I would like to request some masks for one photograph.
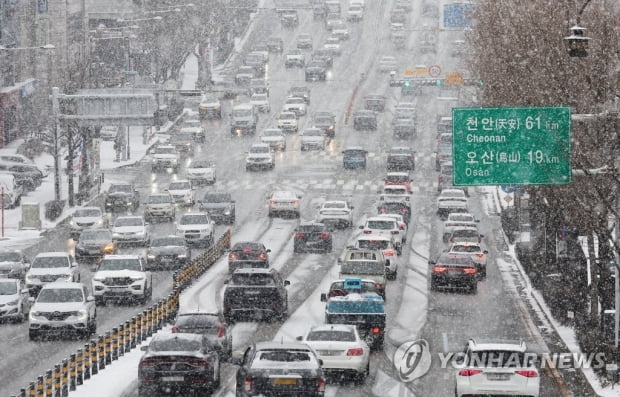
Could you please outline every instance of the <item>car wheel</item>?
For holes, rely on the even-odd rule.
[[[326,253],[331,253],[333,249],[332,243],[329,243],[326,248],[326,250],[325,248]]]
[[[487,274],[486,273],[486,267],[487,266],[483,267],[480,273],[481,280],[482,279],[486,279]]]
[[[233,314],[224,312],[224,319],[226,323],[232,325],[236,323],[235,318]]]
[[[366,379],[369,374],[370,370],[369,369],[369,361],[364,371],[357,374],[357,375],[355,378],[354,383],[357,385],[362,385],[364,384]]]
[[[470,293],[472,294],[476,294],[477,292],[477,281],[473,281],[475,282],[470,286]]]
[[[216,373],[215,376],[214,382],[211,388],[210,387],[211,391],[215,391],[215,390],[219,389],[221,382],[221,377],[220,366],[218,365],[217,375]]]
[[[268,212],[268,217],[270,217],[270,218],[274,216],[273,212],[271,211]]]
[[[38,340],[39,338],[39,334],[37,332],[30,330],[29,331],[29,339],[33,341]]]

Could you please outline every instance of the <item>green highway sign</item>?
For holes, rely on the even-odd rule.
[[[500,185],[550,185],[569,184],[571,180],[571,160],[570,107],[522,107],[520,108],[453,108],[453,184],[457,186]]]

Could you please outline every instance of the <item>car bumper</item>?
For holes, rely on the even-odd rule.
[[[107,201],[106,203],[105,201],[105,209],[107,210],[121,208],[132,208],[134,204],[130,201],[131,202],[125,201],[117,201],[111,202]]]
[[[246,169],[268,169],[273,167],[273,163],[269,162],[264,162],[266,163],[246,163]]]
[[[156,210],[146,211],[144,212],[144,216],[145,218],[164,217],[169,217],[174,215],[176,210],[172,209],[167,209],[169,210]]]
[[[369,362],[369,356],[331,356],[318,354],[318,358],[322,360],[323,364],[322,366],[323,370],[331,373],[345,371],[364,372]]]
[[[116,286],[111,286],[105,285],[99,282],[93,282],[92,285],[93,296],[97,298],[114,299],[140,298],[144,296],[145,291],[144,289],[145,285],[144,282],[137,281],[130,285]]]
[[[159,269],[160,268],[173,268],[175,269],[183,266],[189,262],[189,258],[187,256],[183,257],[163,255],[159,255],[157,256],[147,256],[147,265],[149,269],[155,268]]]
[[[467,395],[471,395],[475,396],[482,395],[505,396],[527,396],[538,397],[540,392],[540,386],[538,382],[528,382],[528,385],[523,385],[515,386],[499,381],[498,384],[491,387],[477,387],[471,384],[469,380],[463,379],[461,382],[457,376],[456,389],[456,396],[459,397]]]
[[[469,275],[465,276],[461,275],[456,276],[438,275],[432,275],[431,281],[436,287],[451,288],[470,288],[476,286],[477,280],[476,275]]]
[[[6,320],[19,319],[23,318],[23,312],[22,314],[21,306],[17,305],[18,306],[5,306],[1,308],[0,309],[0,320]]]
[[[280,124],[282,125],[278,125],[278,129],[279,128],[286,131],[293,131],[298,129],[297,125],[289,124]]]
[[[49,334],[62,335],[66,333],[77,332],[83,332],[87,330],[87,324],[88,320],[87,317],[71,317],[62,321],[48,320],[44,318],[42,319],[38,317],[34,318],[30,315],[29,331],[42,332]]]

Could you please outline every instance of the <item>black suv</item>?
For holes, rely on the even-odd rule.
[[[355,130],[377,130],[377,116],[375,112],[370,110],[359,110],[353,113],[353,125]]]
[[[311,81],[316,80],[325,81],[327,74],[327,66],[324,60],[317,59],[313,59],[305,65],[305,81]]]
[[[149,269],[178,269],[187,264],[191,258],[190,250],[187,246],[183,237],[174,235],[153,238],[147,253],[147,264]]]
[[[387,169],[390,171],[411,171],[415,169],[415,152],[409,147],[392,147],[388,153],[387,162]]]
[[[314,352],[307,344],[292,342],[281,343],[271,342],[260,342],[247,347],[241,359],[233,361],[240,365],[236,375],[236,396],[243,397],[263,395],[268,396],[285,396],[324,397],[325,383],[321,362],[316,356]]]
[[[297,253],[309,251],[320,251],[326,253],[332,252],[333,239],[331,231],[324,223],[313,223],[300,224],[295,230],[294,239],[294,253]]]
[[[199,206],[199,211],[207,212],[216,223],[220,223],[233,224],[235,221],[235,200],[233,200],[231,194],[227,192],[210,192],[205,194],[202,200],[198,200]]]
[[[138,207],[140,203],[140,199],[139,192],[134,188],[133,184],[127,183],[118,183],[110,185],[105,196],[105,210],[109,212],[118,209],[122,210],[135,211]]]
[[[329,112],[316,112],[313,116],[313,120],[312,125],[317,128],[319,128],[324,131],[326,135],[330,138],[334,138],[335,136],[336,121],[336,117],[333,113]]]
[[[284,320],[288,315],[288,295],[285,287],[291,284],[288,280],[283,280],[278,271],[274,269],[249,268],[235,270],[230,279],[226,281],[223,303],[223,314],[227,323],[233,324],[239,315],[251,316],[260,319],[275,319]]]
[[[248,267],[269,268],[269,254],[271,250],[266,248],[262,243],[244,241],[235,243],[228,254],[228,259],[229,273],[231,273],[239,267]]]

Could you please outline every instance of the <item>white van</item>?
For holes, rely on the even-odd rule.
[[[12,174],[6,173],[0,173],[0,187],[3,191],[4,195],[4,208],[13,208],[20,203],[23,190],[22,186],[16,184],[15,178]]]

